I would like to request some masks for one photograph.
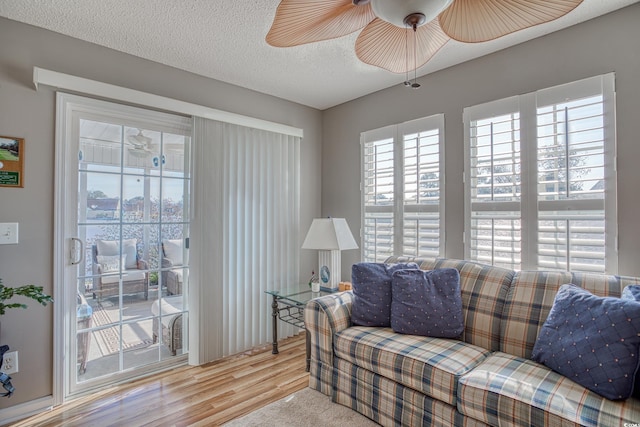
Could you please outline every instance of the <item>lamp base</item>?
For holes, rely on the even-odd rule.
[[[340,280],[341,271],[340,252],[339,250],[319,250],[319,275],[321,290],[328,292],[334,292],[338,291],[338,287]]]

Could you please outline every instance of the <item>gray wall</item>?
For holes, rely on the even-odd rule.
[[[584,23],[418,79],[422,86],[419,90],[412,90],[398,85],[324,111],[323,122],[322,214],[346,218],[355,235],[360,229],[360,159],[359,134],[364,131],[439,113],[445,113],[445,176],[446,256],[460,258],[464,256],[462,237],[464,226],[463,151],[463,133],[462,112],[465,107],[541,89],[612,71],[616,72],[617,110],[619,261],[619,274],[640,276],[640,228],[638,224],[640,171],[638,164],[640,157],[639,125],[640,121],[640,4],[635,4],[624,9]],[[342,260],[343,277],[349,277],[351,264],[360,260],[360,250],[345,251]]]
[[[16,245],[0,245],[0,275],[5,285],[14,286],[30,283],[44,286],[46,292],[53,294],[53,251],[55,92],[43,87],[36,92],[31,80],[34,66],[135,89],[210,107],[302,128],[305,132],[301,150],[301,240],[313,217],[320,215],[321,111],[199,76],[13,21],[0,18],[0,135],[26,138],[26,159],[23,189],[0,187],[0,222],[19,222],[20,243]],[[0,399],[0,409],[50,395],[52,391],[53,359],[53,309],[30,303],[28,310],[13,310],[1,318],[0,343],[10,344],[12,349],[19,350],[20,372],[12,376],[17,392],[11,399]],[[301,275],[305,280],[317,261],[317,255],[312,251],[301,251]]]

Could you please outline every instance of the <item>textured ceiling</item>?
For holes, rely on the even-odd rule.
[[[324,109],[403,82],[405,77],[361,63],[354,54],[354,44],[358,33],[337,39],[291,48],[275,48],[266,44],[264,38],[270,27],[279,0],[135,0],[0,0],[0,16],[47,29],[181,69],[320,109]],[[475,44],[464,44],[450,40],[434,58],[418,71],[418,75],[424,75],[584,21],[634,3],[639,0],[585,0],[580,6],[568,15],[553,22],[525,30],[491,42]]]

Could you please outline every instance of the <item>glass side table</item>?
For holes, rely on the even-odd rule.
[[[265,292],[273,297],[272,308],[273,343],[272,354],[279,354],[278,347],[277,323],[278,319],[284,322],[300,328],[305,329],[304,320],[304,308],[309,300],[322,296],[331,294],[331,292],[322,291],[318,292],[312,292],[308,284],[303,284],[279,290],[268,290]],[[310,341],[309,332],[306,330],[306,370],[309,371],[310,365]]]

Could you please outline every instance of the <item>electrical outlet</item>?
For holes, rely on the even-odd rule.
[[[13,374],[18,372],[18,351],[12,351],[4,354],[3,359],[2,365],[0,368],[0,372],[7,374]]]

